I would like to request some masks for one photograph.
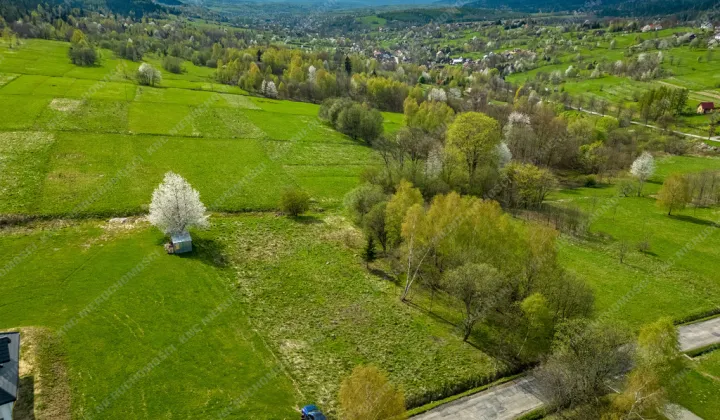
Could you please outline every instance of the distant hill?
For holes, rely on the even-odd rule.
[[[513,10],[529,12],[548,11],[576,11],[595,12],[602,15],[635,16],[664,15],[678,13],[694,13],[709,10],[717,6],[718,0],[646,0],[638,1],[616,0],[479,0],[464,5],[464,7],[481,8],[508,8]],[[441,0],[445,2],[450,0]]]
[[[151,13],[165,11],[165,7],[151,0],[0,0],[0,16],[2,16],[7,20],[17,20],[30,11],[36,9],[38,5],[48,5],[52,6],[62,4],[86,10],[102,10],[125,15],[133,14],[136,16],[141,16]],[[169,5],[177,5],[182,4],[177,0],[163,0],[162,3]]]

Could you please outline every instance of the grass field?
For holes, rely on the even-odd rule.
[[[242,418],[292,419],[299,406],[315,401],[334,414],[340,380],[359,363],[376,363],[404,388],[410,405],[447,395],[455,386],[477,386],[505,371],[505,365],[461,340],[453,327],[399,301],[399,288],[379,272],[368,272],[359,261],[361,234],[333,210],[356,184],[364,167],[380,163],[373,150],[334,131],[317,120],[317,105],[257,98],[212,83],[212,73],[187,64],[187,73],[167,76],[159,88],[140,87],[126,77],[138,65],[115,59],[105,51],[100,67],[80,68],[67,64],[67,43],[28,40],[18,50],[0,50],[0,112],[9,117],[0,120],[0,215],[40,217],[44,220],[1,228],[0,241],[5,257],[0,258],[5,296],[0,309],[0,329],[42,327],[55,338],[54,359],[41,361],[67,371],[71,418],[214,418],[225,414]],[[211,229],[193,233],[196,251],[188,257],[167,256],[162,250],[163,235],[135,217],[125,223],[107,222],[112,217],[146,214],[153,189],[169,169],[181,174],[199,191],[204,202],[213,212],[269,211],[265,213],[213,214]],[[296,184],[312,195],[314,215],[294,221],[274,214],[283,189]],[[388,132],[401,128],[403,115],[384,113]]]
[[[415,294],[419,306],[399,303],[400,288],[381,269],[366,270],[360,259],[363,237],[338,211],[344,195],[358,184],[363,168],[381,163],[376,153],[319,122],[317,105],[252,97],[238,88],[214,84],[211,70],[186,64],[186,73],[166,76],[160,88],[139,87],[129,78],[138,64],[116,59],[106,50],[99,67],[81,68],[68,64],[66,43],[28,40],[17,50],[0,47],[0,125],[0,214],[9,220],[24,215],[33,220],[0,226],[0,266],[4,295],[0,308],[0,328],[37,327],[49,330],[57,339],[56,363],[67,370],[71,418],[218,418],[291,419],[299,406],[314,402],[336,415],[338,386],[355,365],[368,362],[380,366],[404,391],[411,406],[482,384],[507,370],[503,364],[475,346],[462,342],[457,330],[458,313],[452,303],[441,299],[435,315],[429,315],[424,293]],[[668,218],[652,199],[665,175],[720,167],[718,158],[675,157],[664,159],[642,198],[618,198],[613,187],[566,189],[551,194],[558,206],[575,204],[595,215],[591,237],[581,240],[564,237],[559,243],[561,263],[595,287],[599,315],[648,278],[652,281],[609,316],[637,326],[663,315],[681,317],[714,307],[720,296],[716,267],[720,252],[710,237],[666,271],[662,264],[720,216],[717,209],[688,210]],[[187,178],[212,213],[210,230],[192,232],[196,250],[188,256],[169,256],[162,251],[163,235],[138,218],[110,222],[111,217],[146,214],[153,189],[170,169]],[[287,186],[301,186],[313,199],[311,214],[294,220],[276,214],[279,196]],[[616,256],[619,240],[638,241],[652,231],[650,253],[633,252],[622,265]],[[386,133],[402,128],[403,115],[384,113]]]
[[[161,251],[162,234],[146,226],[110,225],[96,222],[46,224],[4,231],[0,238],[7,255],[16,255],[27,249],[35,249],[24,262],[3,277],[4,296],[0,329],[40,325],[62,332],[72,394],[73,417],[121,418],[129,415],[135,418],[177,418],[217,416],[236,399],[242,399],[235,412],[267,419],[267,407],[276,407],[272,418],[291,418],[297,395],[291,381],[284,375],[275,375],[253,398],[243,399],[243,392],[278,366],[260,336],[252,329],[228,269],[215,262],[217,253],[209,233],[197,233],[196,251],[191,258],[174,258]],[[134,379],[156,357],[161,357],[158,366]],[[116,394],[125,385],[130,388]]]
[[[720,351],[715,351],[694,359],[690,364],[691,368],[676,384],[670,392],[670,396],[673,402],[680,404],[706,420],[715,420],[720,419],[720,400],[717,395],[720,395]]]
[[[717,265],[720,255],[717,245],[718,237],[712,224],[720,222],[720,212],[717,208],[703,209],[690,208],[669,217],[664,210],[656,206],[654,197],[666,176],[674,172],[688,173],[711,169],[720,170],[720,159],[712,158],[672,156],[659,160],[656,174],[645,186],[642,197],[619,197],[616,187],[607,185],[596,188],[567,189],[553,193],[549,199],[563,206],[576,206],[589,213],[592,221],[590,228],[591,240],[563,239],[560,245],[560,258],[563,264],[595,288],[597,312],[629,323],[635,327],[663,316],[670,316],[677,319],[717,307],[720,296],[720,279],[717,275]],[[632,250],[623,264],[619,262],[619,248],[622,240],[631,245]],[[691,248],[691,252],[682,252],[683,247],[694,238],[702,237],[709,232],[714,232]],[[636,251],[637,244],[647,237],[651,246],[649,253]],[[676,257],[676,261],[670,268],[664,264]],[[625,297],[629,298],[619,307],[613,307]],[[642,285],[639,293],[632,289],[637,285]]]
[[[245,96],[241,90],[213,83],[211,70],[186,64],[186,72],[179,75],[167,74],[160,88],[138,86],[127,77],[138,64],[115,59],[106,51],[99,67],[83,68],[67,65],[67,43],[27,40],[19,49],[0,48],[4,58],[0,63],[0,111],[5,116],[0,123],[0,149],[5,157],[3,174],[0,178],[0,213],[14,215],[95,215],[136,214],[146,210],[151,192],[166,171],[173,170],[188,178],[200,191],[212,210],[235,211],[275,209],[282,189],[292,185],[306,188],[323,208],[337,206],[346,192],[356,185],[362,167],[376,163],[373,151],[321,123],[317,118],[318,105]],[[401,118],[387,113],[389,127],[401,124]]]

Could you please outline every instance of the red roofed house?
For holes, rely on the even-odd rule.
[[[705,114],[709,113],[713,111],[715,107],[713,102],[704,102],[700,103],[697,109],[697,113],[700,114]]]

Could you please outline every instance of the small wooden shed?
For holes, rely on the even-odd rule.
[[[179,234],[171,235],[171,240],[172,250],[174,254],[186,253],[192,251],[192,240],[190,235],[187,231]]]

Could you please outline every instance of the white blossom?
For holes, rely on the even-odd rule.
[[[647,152],[643,152],[633,163],[630,170],[631,174],[643,182],[649,178],[654,174],[655,170],[655,162],[653,156]]]
[[[512,125],[522,124],[529,125],[531,121],[529,116],[525,114],[515,111],[509,115],[508,120],[508,124],[514,124]]]
[[[139,84],[150,86],[154,86],[162,81],[162,77],[161,72],[153,67],[147,63],[142,63],[138,69],[137,74],[137,79]]]
[[[496,146],[496,152],[498,159],[498,167],[501,168],[505,167],[512,159],[512,153],[506,143],[502,142]]]
[[[432,88],[428,94],[428,100],[431,101],[447,102],[447,96],[446,92],[442,89],[436,88]]]
[[[428,157],[425,163],[425,167],[426,175],[430,177],[435,177],[439,176],[442,172],[444,164],[444,150],[440,147],[435,147],[429,152]]]
[[[569,78],[573,78],[577,76],[578,72],[574,67],[575,66],[570,65],[565,72],[565,76]]]
[[[308,69],[308,80],[310,83],[314,83],[316,79],[316,69],[312,64]]]
[[[261,87],[261,92],[267,97],[273,98],[277,98],[278,94],[278,92],[275,84],[273,81],[269,81],[263,80]]]
[[[166,234],[171,235],[186,232],[189,227],[206,227],[208,223],[205,206],[200,200],[200,195],[186,180],[179,175],[169,171],[165,176],[163,182],[153,191],[148,220],[152,224]]]

